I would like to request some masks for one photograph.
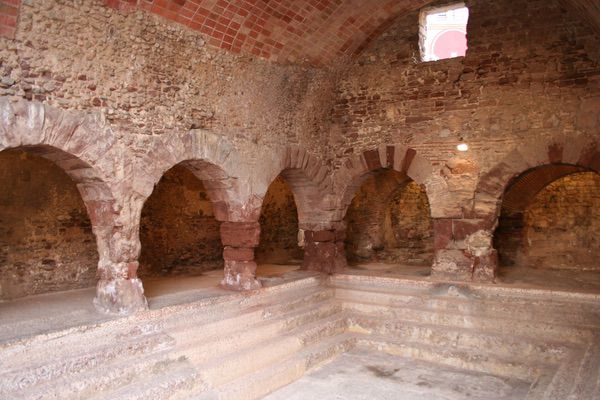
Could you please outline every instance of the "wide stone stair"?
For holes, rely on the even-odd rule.
[[[328,360],[352,347],[352,338],[345,333],[347,319],[334,298],[334,290],[325,286],[321,277],[310,277],[248,294],[234,294],[213,299],[141,313],[136,316],[34,337],[0,345],[0,399],[129,399],[258,398],[300,377],[310,368]]]
[[[341,274],[331,277],[309,275],[249,293],[226,293],[183,304],[167,306],[132,316],[30,337],[0,344],[0,399],[186,399],[213,400],[258,399],[298,379],[315,368],[350,350],[377,352],[475,373],[487,374],[526,389],[528,400],[600,400],[600,295],[438,282],[400,278],[371,277],[362,275]]]
[[[495,287],[491,285],[467,285],[389,278],[377,278],[355,275],[332,276],[332,284],[336,289],[336,297],[349,317],[349,332],[355,334],[357,347],[470,371],[480,372],[504,378],[525,381],[531,385],[527,399],[578,399],[585,400],[600,399],[600,296],[539,290],[525,290]]]

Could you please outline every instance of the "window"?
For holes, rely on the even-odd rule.
[[[432,61],[450,58],[465,56],[467,48],[467,42],[466,33],[469,11],[467,7],[462,3],[440,7],[424,9],[421,13],[420,22],[420,45],[422,61]]]

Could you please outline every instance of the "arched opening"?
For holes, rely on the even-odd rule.
[[[221,223],[216,220],[212,203],[204,183],[186,166],[179,164],[167,171],[162,177],[147,200],[142,210],[140,226],[140,240],[141,244],[140,265],[138,273],[141,277],[190,276],[197,276],[211,270],[221,270],[223,266],[222,247],[219,229]]]
[[[261,230],[260,241],[255,254],[259,275],[269,275],[298,268],[302,261],[303,255],[303,250],[298,243],[298,233],[299,229],[298,214],[293,192],[285,178],[280,175],[270,185],[263,201],[259,222]]]
[[[391,272],[428,274],[433,258],[433,231],[429,204],[424,187],[411,180],[406,174],[388,169],[380,169],[369,173],[356,193],[346,213],[345,220],[347,226],[346,241],[346,252],[350,265],[368,268],[383,268]]]
[[[57,150],[23,147],[0,152],[0,205],[0,300],[11,299],[36,294],[90,287],[95,286],[98,257],[96,242],[86,208],[76,184],[62,168],[45,157],[65,161],[68,157]],[[72,171],[85,169],[80,165],[70,161]]]
[[[600,174],[578,166],[562,164],[555,164],[540,167],[527,171],[511,181],[504,193],[498,225],[494,237],[494,247],[498,250],[500,268],[499,273],[500,278],[506,280],[521,280],[538,284],[563,285],[567,284],[584,285],[600,282],[599,268],[597,261],[600,256]]]

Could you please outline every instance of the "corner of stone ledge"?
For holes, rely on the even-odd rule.
[[[141,280],[137,278],[129,279],[103,280],[98,282],[97,287],[96,296],[93,301],[95,308],[101,313],[108,315],[116,315],[125,316],[149,309],[148,308],[147,298],[146,300]]]

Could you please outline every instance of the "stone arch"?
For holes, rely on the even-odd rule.
[[[336,205],[337,211],[335,216],[337,221],[341,221],[357,190],[369,175],[371,173],[380,169],[391,169],[403,173],[418,184],[424,185],[433,211],[433,193],[444,189],[436,186],[443,186],[443,180],[434,174],[434,168],[428,160],[418,154],[415,149],[399,145],[383,145],[375,149],[368,150],[347,159],[343,165],[336,173],[336,185],[337,200]]]
[[[495,227],[500,210],[500,206],[506,189],[512,180],[526,171],[545,165],[566,164],[594,171],[600,171],[600,151],[596,142],[592,142],[582,137],[577,137],[571,139],[555,140],[549,145],[543,142],[526,143],[513,150],[508,154],[485,174],[481,176],[476,187],[473,205],[473,213],[476,217],[485,219],[487,223],[487,228],[491,230]]]
[[[96,297],[93,302],[99,310],[105,312],[126,314],[147,306],[142,286],[135,274],[135,266],[130,265],[130,258],[127,252],[127,246],[119,242],[121,228],[120,215],[122,206],[115,195],[118,183],[114,181],[120,178],[115,168],[122,156],[122,151],[112,131],[101,123],[96,115],[61,110],[36,102],[21,101],[13,102],[5,98],[0,98],[0,112],[3,117],[0,122],[0,151],[13,148],[21,148],[51,161],[65,171],[75,183],[86,207],[96,239],[99,256],[98,270],[99,278]]]
[[[461,221],[453,221],[454,225],[448,233],[448,237],[454,236],[454,240],[465,244],[462,255],[451,262],[455,267],[460,264],[466,265],[472,276],[484,280],[493,280],[498,264],[497,253],[493,246],[493,233],[497,226],[504,194],[506,189],[513,179],[525,172],[546,165],[557,165],[566,164],[574,167],[594,171],[600,171],[600,151],[596,143],[580,136],[572,138],[553,139],[548,146],[547,141],[537,141],[525,143],[514,149],[485,174],[481,176],[475,190],[473,206],[469,213],[473,220]]]
[[[296,239],[301,247],[305,247],[305,236],[312,237],[313,232],[330,229],[330,216],[332,193],[332,181],[328,173],[329,169],[321,159],[308,153],[306,149],[296,146],[287,146],[273,149],[272,158],[268,160],[258,169],[267,172],[264,176],[259,178],[257,193],[261,200],[261,206],[269,188],[279,176],[288,185],[292,193],[297,213],[298,225],[298,233]],[[262,206],[260,211],[262,216]]]
[[[202,182],[212,203],[216,219],[221,221],[220,231],[225,269],[222,286],[235,290],[245,290],[256,289],[262,285],[255,278],[254,248],[258,243],[260,229],[258,223],[262,198],[255,194],[256,169],[255,162],[236,150],[233,144],[224,137],[199,130],[193,130],[183,135],[166,135],[156,138],[142,138],[136,143],[137,151],[146,152],[135,166],[135,191],[138,197],[136,204],[136,223],[138,230],[143,206],[164,173],[176,165],[182,165],[195,175]],[[139,231],[136,238],[139,246]]]
[[[582,166],[560,163],[553,163],[532,168],[511,179],[507,185],[501,201],[498,225],[494,231],[493,246],[498,251],[499,265],[514,265],[522,249],[527,229],[527,211],[534,201],[539,193],[552,183],[570,175],[592,171]]]
[[[291,187],[298,212],[299,227],[303,230],[316,230],[321,229],[328,219],[328,204],[331,200],[332,181],[328,173],[329,169],[320,158],[310,154],[303,148],[296,146],[287,146],[277,151],[271,166],[262,169],[268,171],[264,178],[263,189],[264,194],[272,182],[280,175]]]
[[[240,188],[238,184],[245,178],[243,171],[247,162],[234,152],[233,145],[227,140],[222,137],[201,131],[191,131],[182,136],[166,135],[164,137],[154,138],[137,143],[138,148],[147,147],[151,150],[146,153],[136,166],[136,192],[139,193],[140,201],[143,205],[153,191],[154,187],[165,173],[176,165],[180,165],[186,168],[202,181],[213,204],[217,220],[225,221],[245,220],[249,218],[247,207],[235,207],[248,201],[250,188]]]

